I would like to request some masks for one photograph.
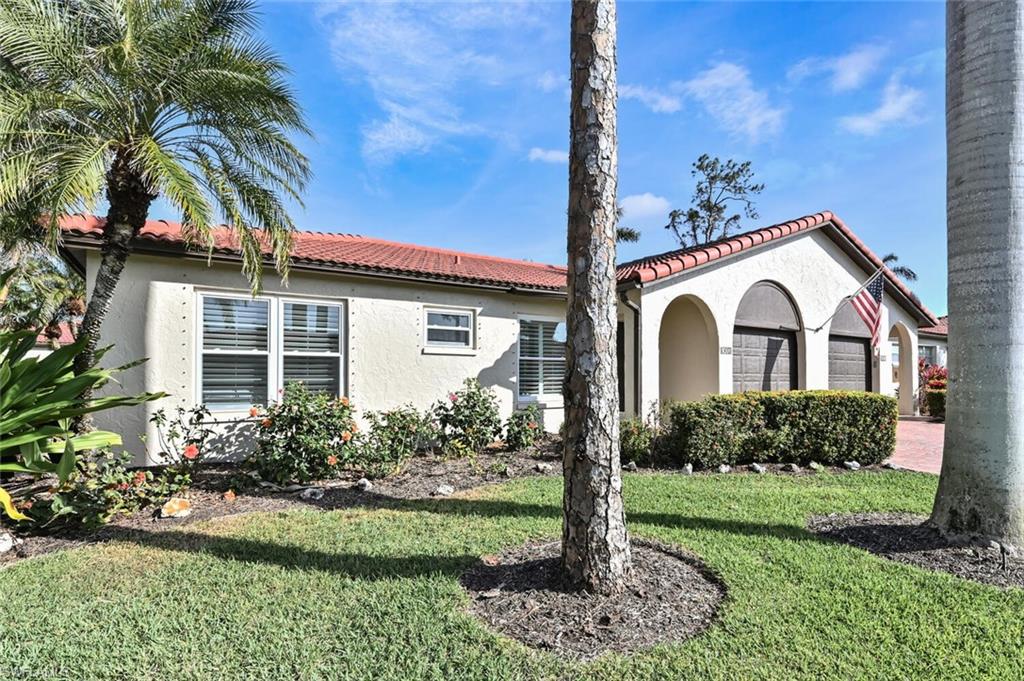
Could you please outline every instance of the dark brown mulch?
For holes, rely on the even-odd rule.
[[[133,529],[167,529],[221,517],[257,512],[274,512],[313,507],[327,509],[354,507],[380,508],[394,505],[398,500],[431,497],[441,485],[450,485],[456,492],[520,477],[561,474],[559,442],[549,440],[527,451],[512,453],[496,448],[489,448],[473,459],[448,459],[434,455],[418,456],[409,461],[402,471],[386,479],[373,481],[372,491],[363,491],[355,487],[356,475],[322,484],[324,495],[319,499],[301,499],[300,490],[290,491],[261,487],[252,482],[242,486],[237,484],[243,477],[238,468],[231,466],[211,466],[205,469],[185,495],[192,504],[192,514],[182,518],[156,518],[156,508],[148,508],[131,515],[116,517],[111,523],[96,530],[77,528],[38,531],[34,534],[18,536],[15,549],[0,555],[0,568],[22,559],[118,538]],[[223,493],[230,489],[237,495],[231,500],[225,499]]]
[[[927,518],[907,513],[866,513],[862,514],[836,514],[812,517],[808,524],[809,529],[818,535],[858,547],[885,558],[929,570],[943,572],[981,583],[1003,587],[1024,587],[1024,556],[1005,555],[998,547],[949,539],[927,523]]]
[[[599,596],[567,589],[562,581],[560,567],[560,541],[528,544],[496,556],[486,556],[462,576],[460,580],[472,599],[470,611],[500,633],[527,645],[571,659],[593,659],[608,651],[626,654],[664,643],[681,641],[700,634],[714,622],[718,608],[725,596],[725,585],[694,556],[669,546],[647,541],[633,541],[633,571],[626,589],[617,596]]]

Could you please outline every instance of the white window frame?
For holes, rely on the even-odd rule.
[[[338,396],[345,395],[344,352],[345,335],[344,330],[345,308],[342,303],[308,298],[278,297],[277,301],[280,323],[275,326],[275,331],[279,338],[279,349],[277,367],[278,384],[282,389],[285,385],[284,378],[284,363],[285,357],[336,357],[338,364]],[[285,305],[289,304],[314,305],[333,307],[338,308],[338,351],[333,353],[289,350],[284,349],[284,335]]]
[[[196,290],[194,328],[196,370],[194,396],[196,404],[203,404],[203,354],[241,355],[250,353],[266,355],[268,363],[267,374],[267,394],[262,404],[267,405],[277,400],[284,386],[284,356],[337,356],[339,364],[339,395],[347,395],[348,377],[346,372],[347,342],[347,300],[343,299],[268,295],[253,296],[235,291],[222,291],[214,289]],[[219,298],[264,301],[268,303],[268,351],[248,351],[238,352],[218,349],[204,350],[203,327],[204,298]],[[283,335],[284,329],[284,307],[286,303],[333,306],[339,309],[339,351],[335,353],[324,353],[300,351],[284,351]],[[212,413],[247,414],[251,405],[208,405]]]
[[[539,395],[523,395],[520,391],[519,371],[522,359],[520,348],[521,322],[553,322],[557,324],[565,324],[567,320],[563,317],[539,315],[517,315],[516,344],[516,386],[515,393],[517,405],[525,405],[532,404],[542,407],[560,407],[564,401],[562,393],[543,393]],[[526,358],[541,362],[540,372],[543,372],[543,357],[537,358]]]
[[[435,305],[423,305],[422,322],[421,345],[423,354],[474,355],[477,351],[477,328],[478,310],[474,308],[439,306]],[[464,329],[469,332],[469,344],[453,344],[435,341],[430,341],[428,331],[432,329],[442,329],[447,330]],[[469,320],[469,327],[453,327],[429,325],[429,313],[467,316]]]

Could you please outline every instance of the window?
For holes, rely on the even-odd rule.
[[[236,406],[241,407],[265,402],[268,394],[268,368],[270,356],[269,337],[270,301],[238,298],[203,297],[202,310],[202,402],[208,405],[218,407]]]
[[[311,391],[339,395],[343,391],[342,372],[343,360],[341,327],[342,311],[341,305],[294,300],[202,295],[200,331],[200,400],[215,410],[243,410],[255,404],[266,404],[278,394],[278,389],[293,381],[302,381]]]
[[[919,351],[920,357],[929,365],[934,365],[938,363],[937,350],[937,346],[931,345],[919,345]]]
[[[560,322],[528,319],[520,319],[518,392],[521,398],[536,399],[544,397],[561,397],[562,387],[566,366],[564,336],[564,323]]]
[[[463,311],[436,309],[426,309],[425,344],[429,346],[457,348],[473,348],[473,323],[474,315],[472,311]]]
[[[283,306],[282,382],[286,384],[295,381],[302,381],[311,391],[325,393],[335,396],[340,394],[341,349],[340,340],[340,308],[335,305],[284,301]]]

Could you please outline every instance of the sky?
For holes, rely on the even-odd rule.
[[[920,276],[913,289],[938,315],[946,312],[944,88],[944,6],[937,3],[620,2],[618,6],[619,122],[619,197],[627,224],[642,230],[640,243],[620,246],[620,261],[677,247],[665,227],[669,210],[688,206],[694,188],[690,165],[701,153],[751,162],[757,180],[767,186],[756,202],[760,218],[741,223],[745,230],[825,210],[835,211],[879,256],[893,251]],[[315,176],[295,219],[301,229],[350,233],[550,263],[565,263],[567,189],[569,3],[465,2],[416,4],[380,1],[369,3],[264,2],[262,37],[293,69],[292,82],[315,136],[299,144],[310,157]]]

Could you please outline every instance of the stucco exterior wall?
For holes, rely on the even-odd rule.
[[[266,278],[264,295],[324,300],[343,305],[344,390],[361,411],[386,409],[406,404],[425,409],[471,376],[496,390],[504,418],[517,406],[519,317],[530,316],[564,319],[565,299],[436,285],[293,271],[286,288],[273,275]],[[145,448],[137,435],[144,433],[154,444],[158,435],[147,422],[156,408],[195,404],[200,400],[197,370],[197,333],[199,292],[247,294],[246,283],[236,266],[225,264],[133,254],[127,265],[102,330],[102,343],[115,345],[103,362],[111,366],[145,357],[149,360],[120,377],[123,391],[166,391],[169,398],[135,408],[120,409],[97,417],[97,425],[123,433],[126,449],[136,455],[136,463],[157,463],[143,455]],[[475,347],[470,350],[445,350],[423,347],[424,307],[432,305],[475,310]],[[247,451],[248,412],[244,411],[215,411],[221,437],[214,444],[234,457]],[[563,417],[561,400],[541,404],[546,430],[557,430]],[[98,254],[89,252],[87,281],[92,282],[98,263]]]
[[[640,292],[642,311],[641,351],[643,358],[641,374],[641,400],[644,414],[661,397],[659,349],[663,318],[670,305],[682,295],[698,299],[710,315],[717,331],[718,346],[704,358],[709,365],[717,364],[717,393],[731,393],[733,386],[732,339],[737,309],[742,298],[751,286],[761,281],[775,282],[792,298],[802,326],[797,335],[798,387],[809,389],[826,389],[828,385],[828,355],[829,319],[845,297],[854,292],[867,277],[863,269],[855,263],[822,231],[814,231],[781,241],[644,287]],[[888,394],[894,393],[889,366],[888,330],[898,322],[905,326],[911,339],[911,360],[916,367],[917,349],[916,323],[907,311],[885,295],[883,299],[880,352],[873,361],[873,390]],[[916,370],[911,380],[910,393],[916,392]]]

